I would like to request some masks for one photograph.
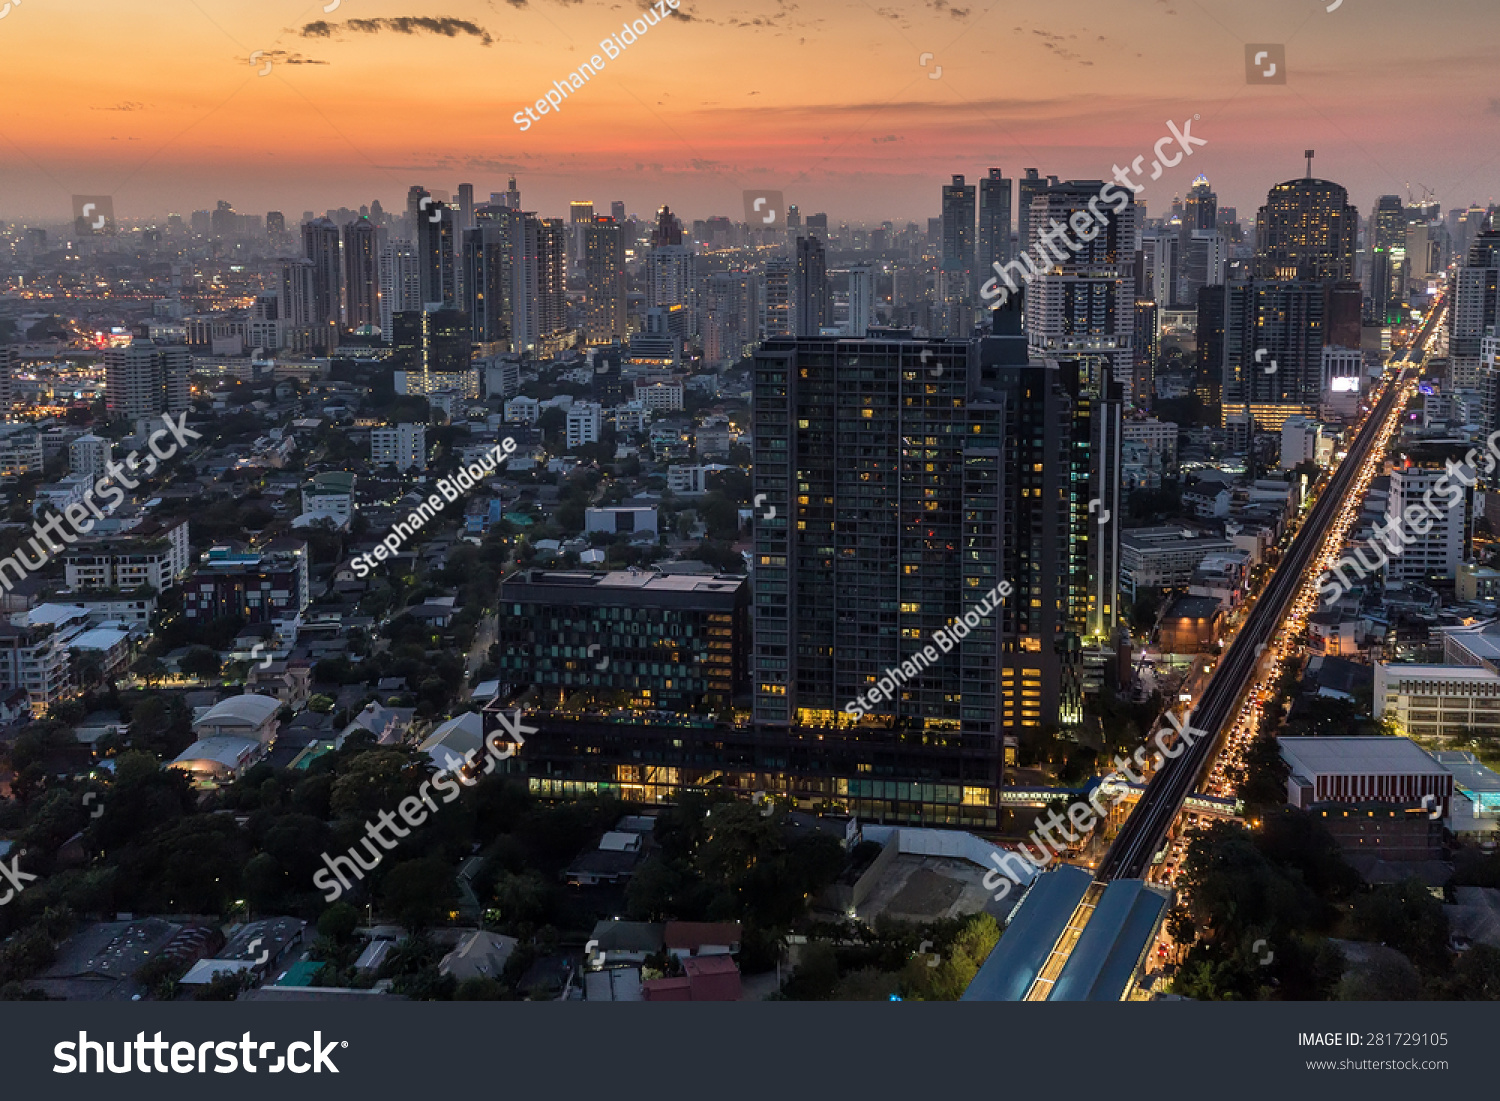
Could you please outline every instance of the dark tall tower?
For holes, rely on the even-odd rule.
[[[366,326],[380,326],[380,311],[379,246],[377,228],[369,218],[362,218],[343,226],[343,250],[345,290],[344,327],[351,331]]]
[[[1254,274],[1259,279],[1283,281],[1346,281],[1354,278],[1358,217],[1356,209],[1349,204],[1346,189],[1335,183],[1310,177],[1280,183],[1271,189],[1266,204],[1259,209]]]
[[[1193,230],[1213,230],[1217,228],[1218,209],[1217,196],[1212,190],[1207,176],[1199,175],[1193,182],[1184,205],[1183,230],[1190,235]]]
[[[436,200],[429,200],[425,206],[419,209],[416,224],[417,253],[420,291],[424,307],[450,309],[456,306],[458,299],[454,245],[454,211],[445,204]]]
[[[624,229],[610,217],[597,216],[583,226],[586,293],[585,342],[589,344],[608,344],[626,337],[626,278]]]
[[[311,299],[308,320],[313,348],[326,351],[337,348],[339,328],[342,314],[342,270],[339,227],[329,219],[321,218],[303,224],[304,255],[311,263]]]
[[[1383,195],[1378,198],[1368,230],[1367,240],[1370,251],[1367,320],[1381,327],[1399,321],[1403,298],[1407,219],[1404,205],[1397,195]]]
[[[924,341],[902,338],[769,340],[757,351],[754,374],[755,489],[777,512],[756,524],[757,584],[778,597],[755,607],[753,677],[756,737],[766,757],[780,759],[798,790],[835,801],[866,818],[972,826],[997,820],[1006,734],[1040,740],[1044,726],[1081,720],[1082,646],[1087,636],[1110,636],[1115,618],[1120,393],[1104,359],[1031,360],[1021,330],[1019,293],[994,317],[994,335],[972,340]],[[1016,590],[969,628],[967,636],[931,663],[920,656],[955,619],[974,609],[1004,579]],[[857,723],[844,705],[871,691],[890,668],[912,674],[870,710],[875,722]]]
[[[683,244],[683,228],[680,220],[664,205],[658,212],[657,222],[652,232],[651,247],[656,248],[667,246],[679,246]]]
[[[1004,177],[1000,168],[990,168],[987,176],[979,181],[978,196],[978,251],[974,267],[980,281],[987,279],[995,262],[1003,263],[1010,258],[1011,211],[1012,203],[1012,181]]]
[[[458,188],[458,201],[459,229],[467,231],[475,226],[474,215],[475,208],[473,183],[461,183]]]
[[[817,337],[822,327],[830,324],[830,294],[826,271],[826,254],[822,241],[813,235],[797,238],[794,278],[794,289],[792,307],[795,334],[800,337]]]
[[[948,276],[951,287],[962,287],[964,298],[971,293],[975,262],[976,188],[965,184],[963,175],[953,175],[951,183],[942,188],[942,239],[941,262],[943,270]]]
[[[481,207],[476,213],[477,225],[464,233],[463,263],[464,271],[465,310],[470,320],[473,342],[478,343],[502,342],[510,338],[510,320],[513,309],[509,293],[514,282],[510,277],[511,254],[508,230],[517,225],[514,219],[494,220],[485,213],[495,208]]]
[[[1222,401],[1226,415],[1247,409],[1261,428],[1277,430],[1288,415],[1316,415],[1322,394],[1322,354],[1327,338],[1336,284],[1323,282],[1276,282],[1249,280],[1206,289],[1199,298],[1223,296],[1223,354]],[[1218,309],[1217,302],[1204,306],[1211,318]]]

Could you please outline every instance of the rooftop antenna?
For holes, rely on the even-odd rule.
[[[1306,149],[1304,155],[1307,160],[1307,178],[1312,179],[1312,161],[1314,157],[1314,149]]]

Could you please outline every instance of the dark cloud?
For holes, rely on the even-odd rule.
[[[131,112],[144,110],[146,105],[138,102],[130,101],[124,101],[117,105],[104,107],[93,107],[89,109],[96,111],[119,112]]]
[[[267,59],[278,64],[297,65],[330,65],[330,61],[307,57],[298,53],[281,50],[271,50],[267,51],[257,51],[257,55],[252,57],[249,62],[251,65],[259,64],[261,60]]]
[[[477,38],[483,46],[491,46],[493,39],[489,32],[477,24],[467,20],[445,17],[406,16],[350,19],[341,24],[320,20],[305,24],[298,33],[305,38],[335,38],[343,31],[362,34],[377,34],[385,32],[410,36],[428,34],[451,38],[468,37]],[[524,0],[519,4],[513,6],[524,6]]]

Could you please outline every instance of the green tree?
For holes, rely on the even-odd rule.
[[[207,647],[198,646],[190,649],[179,661],[179,667],[184,674],[204,680],[212,680],[220,674],[221,662],[217,653]]]

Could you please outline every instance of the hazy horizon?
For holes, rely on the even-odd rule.
[[[221,198],[247,214],[281,209],[288,217],[379,201],[400,211],[411,183],[451,191],[468,181],[482,199],[516,174],[527,209],[562,217],[574,198],[645,214],[667,203],[686,220],[720,214],[739,220],[746,188],[779,188],[806,213],[827,212],[831,223],[918,222],[938,215],[940,187],[955,173],[973,180],[995,165],[1014,178],[1030,167],[1063,178],[1099,178],[1145,154],[1175,120],[1209,142],[1139,194],[1156,216],[1200,174],[1247,220],[1273,184],[1304,174],[1303,148],[1316,148],[1315,175],[1342,183],[1364,215],[1379,195],[1433,192],[1445,209],[1494,199],[1500,102],[1484,84],[1489,54],[1469,41],[1487,0],[1454,0],[1413,17],[1399,0],[1273,0],[1248,8],[1222,0],[1157,0],[1128,6],[1096,0],[963,7],[933,0],[910,12],[853,2],[684,3],[523,133],[512,116],[601,49],[597,44],[644,9],[596,0],[454,0],[432,16],[376,0],[268,3],[248,12],[225,0],[190,0],[167,8],[34,0],[0,20],[13,85],[0,135],[10,153],[0,165],[0,220],[65,224],[72,194],[112,194],[122,224],[210,208]],[[1285,43],[1287,84],[1247,84],[1244,44]],[[61,70],[46,65],[58,42],[68,43],[74,62]]]

